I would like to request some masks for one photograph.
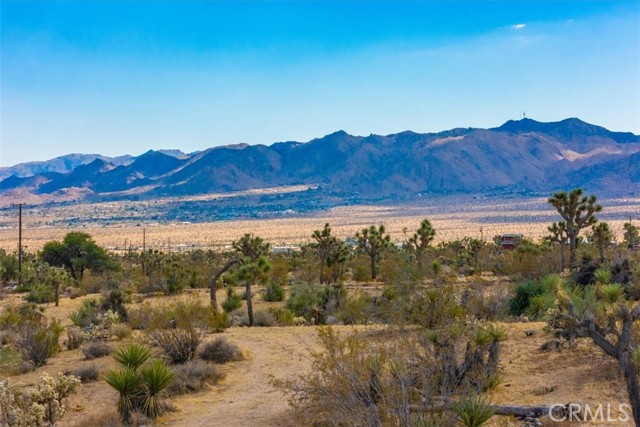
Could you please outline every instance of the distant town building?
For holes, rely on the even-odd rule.
[[[516,248],[521,242],[523,238],[523,234],[503,234],[496,237],[496,244],[503,250],[512,250]]]

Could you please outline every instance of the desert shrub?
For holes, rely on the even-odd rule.
[[[99,371],[95,364],[91,364],[89,365],[85,365],[69,371],[65,371],[65,375],[72,375],[77,378],[83,383],[97,381],[99,377]]]
[[[112,334],[118,338],[119,339],[123,339],[131,335],[132,331],[131,327],[130,327],[126,324],[120,323],[112,326],[111,330]]]
[[[364,292],[360,292],[352,296],[347,298],[345,302],[338,312],[338,318],[346,324],[367,324],[373,316],[375,309],[372,296]]]
[[[476,318],[487,321],[494,321],[502,319],[510,312],[510,300],[508,292],[495,290],[491,292],[475,292],[470,297],[466,308],[470,314],[474,315]]]
[[[73,324],[79,327],[84,328],[94,323],[97,317],[100,312],[99,307],[99,299],[94,298],[83,300],[79,308],[72,312],[69,317]]]
[[[242,306],[242,296],[237,294],[234,287],[228,286],[226,290],[227,295],[225,301],[221,304],[223,309],[227,314],[235,310],[236,310]]]
[[[295,316],[293,312],[286,308],[280,307],[271,307],[267,310],[274,316],[276,324],[281,325],[289,325],[293,324],[293,320]]]
[[[274,325],[276,321],[275,317],[273,315],[269,310],[262,309],[255,312],[254,317],[255,326],[262,327],[269,327]]]
[[[224,337],[219,337],[205,345],[200,354],[201,359],[220,364],[223,364],[232,361],[238,361],[243,359],[243,356],[239,348],[235,344],[231,343]]]
[[[324,323],[326,313],[326,309],[334,298],[339,292],[336,287],[325,285],[303,284],[297,284],[290,287],[289,296],[286,303],[286,308],[292,311],[296,316],[300,316],[312,322],[320,324]]]
[[[171,369],[175,376],[175,380],[166,390],[166,394],[170,396],[178,395],[197,392],[206,388],[207,384],[214,384],[223,378],[223,374],[214,366],[206,362],[199,360],[193,360],[187,363],[173,366]]]
[[[285,297],[285,291],[284,287],[277,282],[274,282],[267,285],[262,295],[264,301],[271,302],[276,302],[283,301]]]
[[[218,317],[210,307],[195,299],[176,301],[162,308],[164,312],[165,324],[160,323],[148,330],[149,337],[163,349],[166,355],[172,363],[185,363],[193,358],[199,345],[203,340],[211,325]]]
[[[29,292],[25,297],[26,301],[34,303],[41,304],[49,303],[55,301],[55,289],[51,286],[45,283],[39,283],[32,286]]]
[[[103,342],[91,342],[82,347],[82,351],[85,357],[85,359],[90,360],[103,357],[108,355],[112,353],[112,348],[107,344]]]
[[[39,322],[43,317],[43,310],[33,303],[27,303],[20,305],[6,305],[0,315],[0,330],[16,330],[23,322]]]
[[[83,344],[85,337],[84,332],[80,328],[76,327],[67,327],[66,330],[67,335],[67,339],[65,343],[67,350],[71,350],[79,348]]]
[[[177,324],[188,324],[192,322],[201,323],[205,323],[209,329],[215,332],[219,332],[223,330],[227,327],[227,313],[215,313],[210,306],[204,304],[196,299],[191,298],[164,305],[153,306],[148,303],[144,303],[137,307],[134,307],[129,310],[128,324],[134,329],[146,330],[159,329],[165,329]]]
[[[35,366],[44,366],[47,362],[49,358],[59,351],[59,339],[64,329],[56,319],[47,320],[43,318],[38,322],[31,321],[25,322],[19,326],[15,343],[16,348],[20,351],[24,360],[30,362]]]
[[[122,421],[118,413],[110,410],[99,414],[91,414],[76,422],[75,427],[122,427],[123,425]],[[129,427],[142,427],[147,424],[140,425],[135,424],[130,420]]]
[[[63,403],[64,399],[74,392],[80,382],[78,378],[60,373],[54,378],[45,372],[40,378],[35,388],[28,390],[21,384],[12,384],[8,378],[0,383],[0,425],[23,427],[43,427],[53,425],[64,416],[66,409]]]
[[[509,302],[509,308],[512,315],[519,316],[523,314],[529,307],[532,298],[542,295],[545,291],[544,287],[540,282],[532,280],[528,280],[517,285],[514,297]]]
[[[205,337],[207,329],[201,325],[190,325],[188,326],[183,326],[167,329],[157,329],[149,332],[149,336],[159,346],[164,350],[165,354],[171,363],[176,364],[184,363],[192,360],[198,347]]]
[[[166,408],[159,394],[173,382],[175,376],[162,360],[154,360],[148,363],[151,352],[147,347],[136,344],[132,344],[114,351],[113,357],[122,367],[108,369],[105,373],[104,378],[107,383],[119,393],[119,399],[117,405],[117,409],[124,422],[129,425],[134,424],[137,412],[141,413],[146,417],[156,417],[164,412]]]
[[[103,313],[110,310],[118,314],[118,315],[123,322],[127,322],[128,314],[127,309],[124,303],[130,302],[130,295],[126,294],[126,293],[119,289],[113,289],[104,295],[101,299],[100,304],[100,308]]]

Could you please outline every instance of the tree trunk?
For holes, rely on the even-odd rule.
[[[210,303],[215,313],[218,311],[217,299],[216,295],[217,287],[217,282],[219,278],[233,266],[237,264],[239,265],[242,261],[236,259],[228,261],[222,269],[217,272],[215,276],[211,279],[210,284]]]
[[[577,267],[576,246],[577,232],[575,232],[572,227],[571,230],[568,230],[570,247],[570,267],[572,271],[575,271]]]
[[[376,280],[377,276],[377,258],[376,254],[372,254],[370,257],[371,267],[371,276],[372,280]]]
[[[249,325],[250,327],[254,326],[254,319],[252,303],[251,286],[250,282],[248,281],[247,280],[246,286],[247,308],[249,321]]]
[[[599,248],[600,258],[601,263],[604,263],[605,261],[605,246],[604,242],[600,242],[599,244]]]
[[[564,243],[560,243],[560,272],[564,271],[565,265],[565,245]]]
[[[633,360],[632,359],[630,351],[625,351],[623,355],[618,360],[620,366],[626,381],[627,390],[632,411],[633,419],[636,427],[640,427],[640,385],[638,379],[638,375],[635,369]]]
[[[60,285],[61,284],[59,284],[55,286],[55,306],[58,307],[59,305],[60,286]]]

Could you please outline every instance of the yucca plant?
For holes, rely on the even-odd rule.
[[[135,371],[151,357],[151,351],[145,346],[134,343],[120,348],[113,353],[114,359],[123,367],[131,369]]]
[[[624,290],[622,286],[618,284],[607,284],[598,286],[597,292],[596,294],[598,299],[602,300],[606,304],[612,305],[624,299]]]
[[[596,281],[599,285],[603,285],[610,284],[612,279],[612,275],[611,271],[607,268],[603,267],[599,267],[594,273],[594,277]]]
[[[464,399],[463,399],[453,404],[453,409],[457,416],[459,423],[467,427],[479,427],[483,425],[493,416],[494,412],[489,402],[481,397],[475,395]]]
[[[104,378],[107,383],[119,393],[117,408],[119,414],[126,423],[130,420],[132,412],[139,411],[152,418],[160,415],[163,411],[163,406],[160,399],[160,393],[174,381],[175,375],[171,372],[163,361],[155,360],[145,365],[152,353],[147,347],[137,344],[131,344],[118,350],[112,355],[122,368],[111,368],[105,373]]]
[[[129,368],[109,368],[104,375],[104,380],[119,393],[119,397],[117,405],[117,411],[125,422],[129,421],[131,414],[138,406],[138,401],[142,396],[143,391],[141,386],[142,384],[142,379],[138,373],[134,370]]]
[[[161,414],[163,410],[159,396],[161,392],[171,384],[175,380],[175,375],[166,365],[163,361],[156,360],[141,368],[139,372],[146,389],[146,394],[143,401],[142,410],[148,417],[155,417]]]

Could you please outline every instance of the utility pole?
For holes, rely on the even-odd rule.
[[[143,241],[142,260],[142,269],[143,277],[145,274],[145,262],[146,242],[146,228],[143,228]]]
[[[22,208],[23,204],[19,202],[18,206],[19,210],[19,222],[18,245],[18,286],[20,287],[22,284],[22,263],[23,259],[22,252]]]

